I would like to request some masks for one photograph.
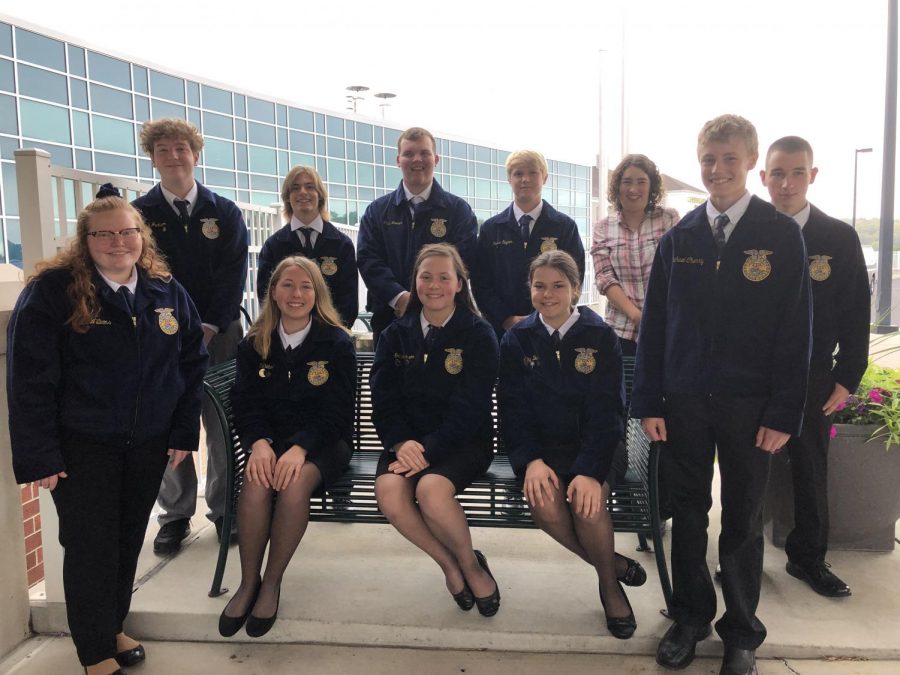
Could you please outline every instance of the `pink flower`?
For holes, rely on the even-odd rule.
[[[875,389],[870,390],[868,396],[869,400],[877,404],[882,402],[882,394],[877,388],[873,388]]]
[[[830,430],[830,437],[831,439],[835,438],[837,434],[837,430],[836,427],[832,426]]]
[[[838,404],[835,409],[835,413],[841,411],[847,407],[847,401],[845,400]]]

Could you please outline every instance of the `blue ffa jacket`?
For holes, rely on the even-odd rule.
[[[388,306],[391,300],[403,291],[408,291],[416,255],[423,245],[433,243],[446,243],[455,245],[468,268],[472,269],[477,222],[470,206],[460,198],[443,190],[435,179],[429,198],[413,221],[402,183],[393,193],[380,197],[368,206],[360,223],[357,250],[359,270],[368,290],[367,310],[374,312]]]
[[[869,349],[870,293],[867,269],[858,236],[850,226],[825,214],[815,206],[811,206],[810,216],[802,231],[807,251],[813,299],[813,333],[811,367],[832,372],[835,381],[848,389],[851,393],[855,392],[867,366]]]
[[[499,336],[503,334],[502,322],[511,315],[526,316],[533,310],[528,285],[528,270],[532,260],[544,251],[558,249],[568,252],[577,263],[582,283],[584,278],[585,255],[582,241],[575,223],[571,218],[559,212],[544,201],[540,217],[532,226],[528,241],[523,243],[512,205],[499,214],[484,222],[478,235],[476,260],[471,270],[473,292],[478,305]]]
[[[338,311],[343,324],[348,328],[352,327],[358,314],[358,275],[355,250],[351,239],[326,220],[322,233],[317,236],[313,251],[313,258],[318,265],[329,288],[335,307]],[[302,243],[296,233],[291,230],[289,223],[268,238],[263,245],[259,254],[257,280],[257,297],[262,303],[272,273],[279,262],[288,256],[303,255]]]
[[[561,340],[558,359],[549,333],[535,312],[506,332],[501,344],[500,377],[498,391],[502,434],[513,470],[521,477],[531,461],[542,458],[542,450],[549,446],[578,446],[580,450],[568,474],[590,476],[602,483],[606,480],[616,447],[624,433],[624,394],[621,352],[616,334],[596,313],[586,307],[579,307],[580,317]]]
[[[323,323],[314,318],[310,332],[298,350],[286,354],[277,330],[273,331],[269,357],[265,360],[255,351],[251,338],[244,338],[238,347],[236,379],[231,392],[235,426],[244,448],[249,452],[255,441],[266,437],[284,445],[285,449],[295,444],[311,452],[327,449],[342,439],[352,446],[352,435],[356,386],[356,355],[351,339],[343,330]]]
[[[481,443],[490,444],[493,436],[492,409],[492,393],[497,376],[499,355],[496,338],[490,325],[458,304],[447,326],[442,328],[430,352],[424,352],[424,339],[418,313],[407,315],[394,322],[383,332],[377,345],[370,381],[373,398],[373,420],[382,445],[390,451],[396,443],[414,439],[425,447],[425,458],[430,464],[463,446]]]
[[[768,402],[759,425],[794,435],[800,432],[809,368],[811,319],[810,291],[806,252],[800,229],[792,219],[777,212],[771,205],[754,196],[728,240],[718,266],[716,248],[704,204],[691,212],[661,238],[653,261],[640,329],[630,415],[637,417],[665,417],[664,397],[669,394],[696,394],[768,397]]]
[[[239,315],[248,267],[248,232],[241,212],[233,202],[218,195],[198,183],[198,194],[190,218],[190,225],[187,232],[181,223],[180,217],[167,202],[158,185],[132,203],[142,214],[153,235],[158,248],[165,256],[173,275],[185,288],[196,305],[203,323],[218,326],[222,333]]]
[[[135,321],[115,294],[97,274],[94,280],[101,311],[86,333],[76,333],[67,323],[73,307],[66,291],[73,278],[67,269],[48,270],[26,286],[17,302],[8,327],[8,394],[14,471],[18,483],[33,481],[66,470],[60,448],[65,438],[124,448],[138,446],[158,438],[167,438],[167,448],[197,450],[202,387],[207,358],[199,316],[193,302],[177,281],[165,282],[140,272],[135,295]]]

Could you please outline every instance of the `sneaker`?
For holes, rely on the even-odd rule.
[[[185,518],[168,522],[161,527],[154,540],[153,547],[154,553],[160,555],[169,555],[178,552],[181,548],[183,540],[191,533],[190,519]]]
[[[788,561],[786,565],[786,571],[791,575],[808,583],[812,589],[821,595],[829,597],[845,597],[851,595],[851,591],[847,584],[830,571],[830,565],[823,561],[818,561],[808,566],[804,566]]]

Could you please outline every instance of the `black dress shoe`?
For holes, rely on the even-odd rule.
[[[711,627],[709,623],[702,626],[691,626],[675,622],[667,631],[660,642],[657,650],[656,661],[660,666],[671,669],[684,669],[694,660],[696,644],[711,635]]]
[[[719,675],[757,675],[756,661],[755,656],[755,650],[751,649],[742,649],[731,647],[726,644]]]
[[[464,610],[467,611],[471,610],[475,604],[475,598],[468,584],[464,580],[464,588],[459,592],[451,595],[459,607]]]
[[[823,561],[819,561],[809,566],[804,566],[788,561],[786,565],[786,570],[790,575],[807,582],[813,590],[824,596],[831,597],[845,597],[851,595],[851,590],[842,580],[830,571],[830,565]]]
[[[627,565],[625,571],[622,575],[617,577],[619,581],[628,586],[635,587],[643,585],[647,579],[647,574],[643,567],[637,561],[617,553],[614,555],[625,560]]]
[[[250,613],[246,621],[246,632],[248,636],[256,638],[265,635],[272,627],[277,619],[278,609],[280,602],[280,588],[279,586],[276,602],[276,607],[275,611],[271,617],[264,618],[260,618]]]
[[[143,645],[140,644],[133,648],[119,652],[114,657],[119,666],[124,667],[131,667],[145,660],[146,654]]]
[[[225,613],[227,606],[220,615],[219,619],[218,628],[220,635],[224,637],[230,637],[236,634],[246,622],[255,603],[258,595],[261,584],[261,580],[257,583],[256,590],[243,615],[235,617],[227,616]]]
[[[229,545],[234,545],[238,543],[237,534],[238,536],[237,523],[236,518],[232,517],[230,530]],[[224,517],[219,517],[213,521],[217,536],[218,543],[221,543],[224,523]]]
[[[190,534],[191,530],[190,520],[185,518],[172,521],[165,524],[161,527],[154,540],[153,549],[155,554],[164,555],[172,554],[178,552],[182,545],[183,540]]]
[[[631,638],[635,631],[637,625],[633,610],[622,586],[621,582],[618,582],[620,591],[629,607],[629,615],[625,617],[612,617],[606,616],[606,620],[607,628],[611,635],[619,639],[627,639]],[[598,585],[601,603],[606,613],[602,587]]]
[[[489,617],[494,616],[499,609],[501,596],[500,597],[499,587],[490,570],[485,555],[480,551],[475,549],[474,553],[480,565],[495,583],[495,591],[490,595],[486,597],[473,597],[479,612],[482,616]]]

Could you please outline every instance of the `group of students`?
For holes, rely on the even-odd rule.
[[[613,174],[609,196],[616,213],[595,227],[592,250],[598,287],[608,298],[607,322],[586,307],[576,307],[584,277],[584,249],[575,223],[542,199],[547,163],[536,151],[513,152],[505,165],[515,201],[479,229],[470,206],[435,182],[436,144],[430,132],[414,126],[399,137],[397,163],[404,177],[397,190],[374,201],[362,217],[357,247],[329,222],[326,188],[314,168],[294,167],[283,182],[282,199],[288,223],[264,243],[256,283],[261,313],[239,346],[231,338],[215,358],[238,358],[232,397],[236,431],[250,453],[238,508],[241,584],[218,618],[221,635],[263,636],[276,623],[282,577],[308,525],[310,499],[340,475],[350,461],[356,363],[349,330],[357,314],[357,268],[367,286],[376,350],[371,376],[374,423],[383,447],[374,488],[379,506],[393,527],[439,565],[448,591],[459,608],[492,617],[500,608],[500,589],[482,552],[474,549],[468,522],[455,496],[487,470],[492,458],[491,392],[497,383],[501,432],[536,525],[595,568],[608,631],[621,640],[633,636],[637,623],[623,587],[643,585],[647,574],[637,562],[615,553],[607,503],[626,413],[621,354],[638,354],[631,410],[652,440],[665,442],[663,468],[672,516],[673,623],[656,655],[663,667],[685,667],[715,614],[715,594],[705,558],[713,458],[718,451],[722,485],[721,567],[726,613],[716,626],[725,644],[722,673],[755,672],[754,651],[766,634],[756,614],[762,558],[761,499],[770,455],[789,442],[807,468],[796,473],[798,517],[788,548],[788,572],[837,595],[850,593],[821,577],[828,534],[821,512],[828,415],[858,382],[866,363],[867,279],[855,233],[809,207],[804,194],[815,176],[809,144],[790,136],[772,145],[762,175],[776,207],[750,196],[745,181],[758,156],[755,128],[743,118],[727,114],[705,124],[698,141],[698,159],[710,200],[682,220],[663,206],[662,179],[655,165],[643,155],[628,155]],[[193,181],[199,133],[182,120],[147,122],[141,136],[163,183],[132,206],[106,187],[81,214],[71,248],[38,267],[18,301],[9,328],[10,425],[16,478],[50,488],[59,514],[68,620],[80,661],[88,673],[115,673],[146,658],[144,648],[123,631],[140,547],[157,490],[198,444],[201,382],[210,348],[233,333],[246,267],[246,229],[235,206]],[[806,394],[810,347],[810,277],[815,288],[816,323],[809,398]],[[189,529],[180,524],[166,532],[159,553],[182,541]]]

